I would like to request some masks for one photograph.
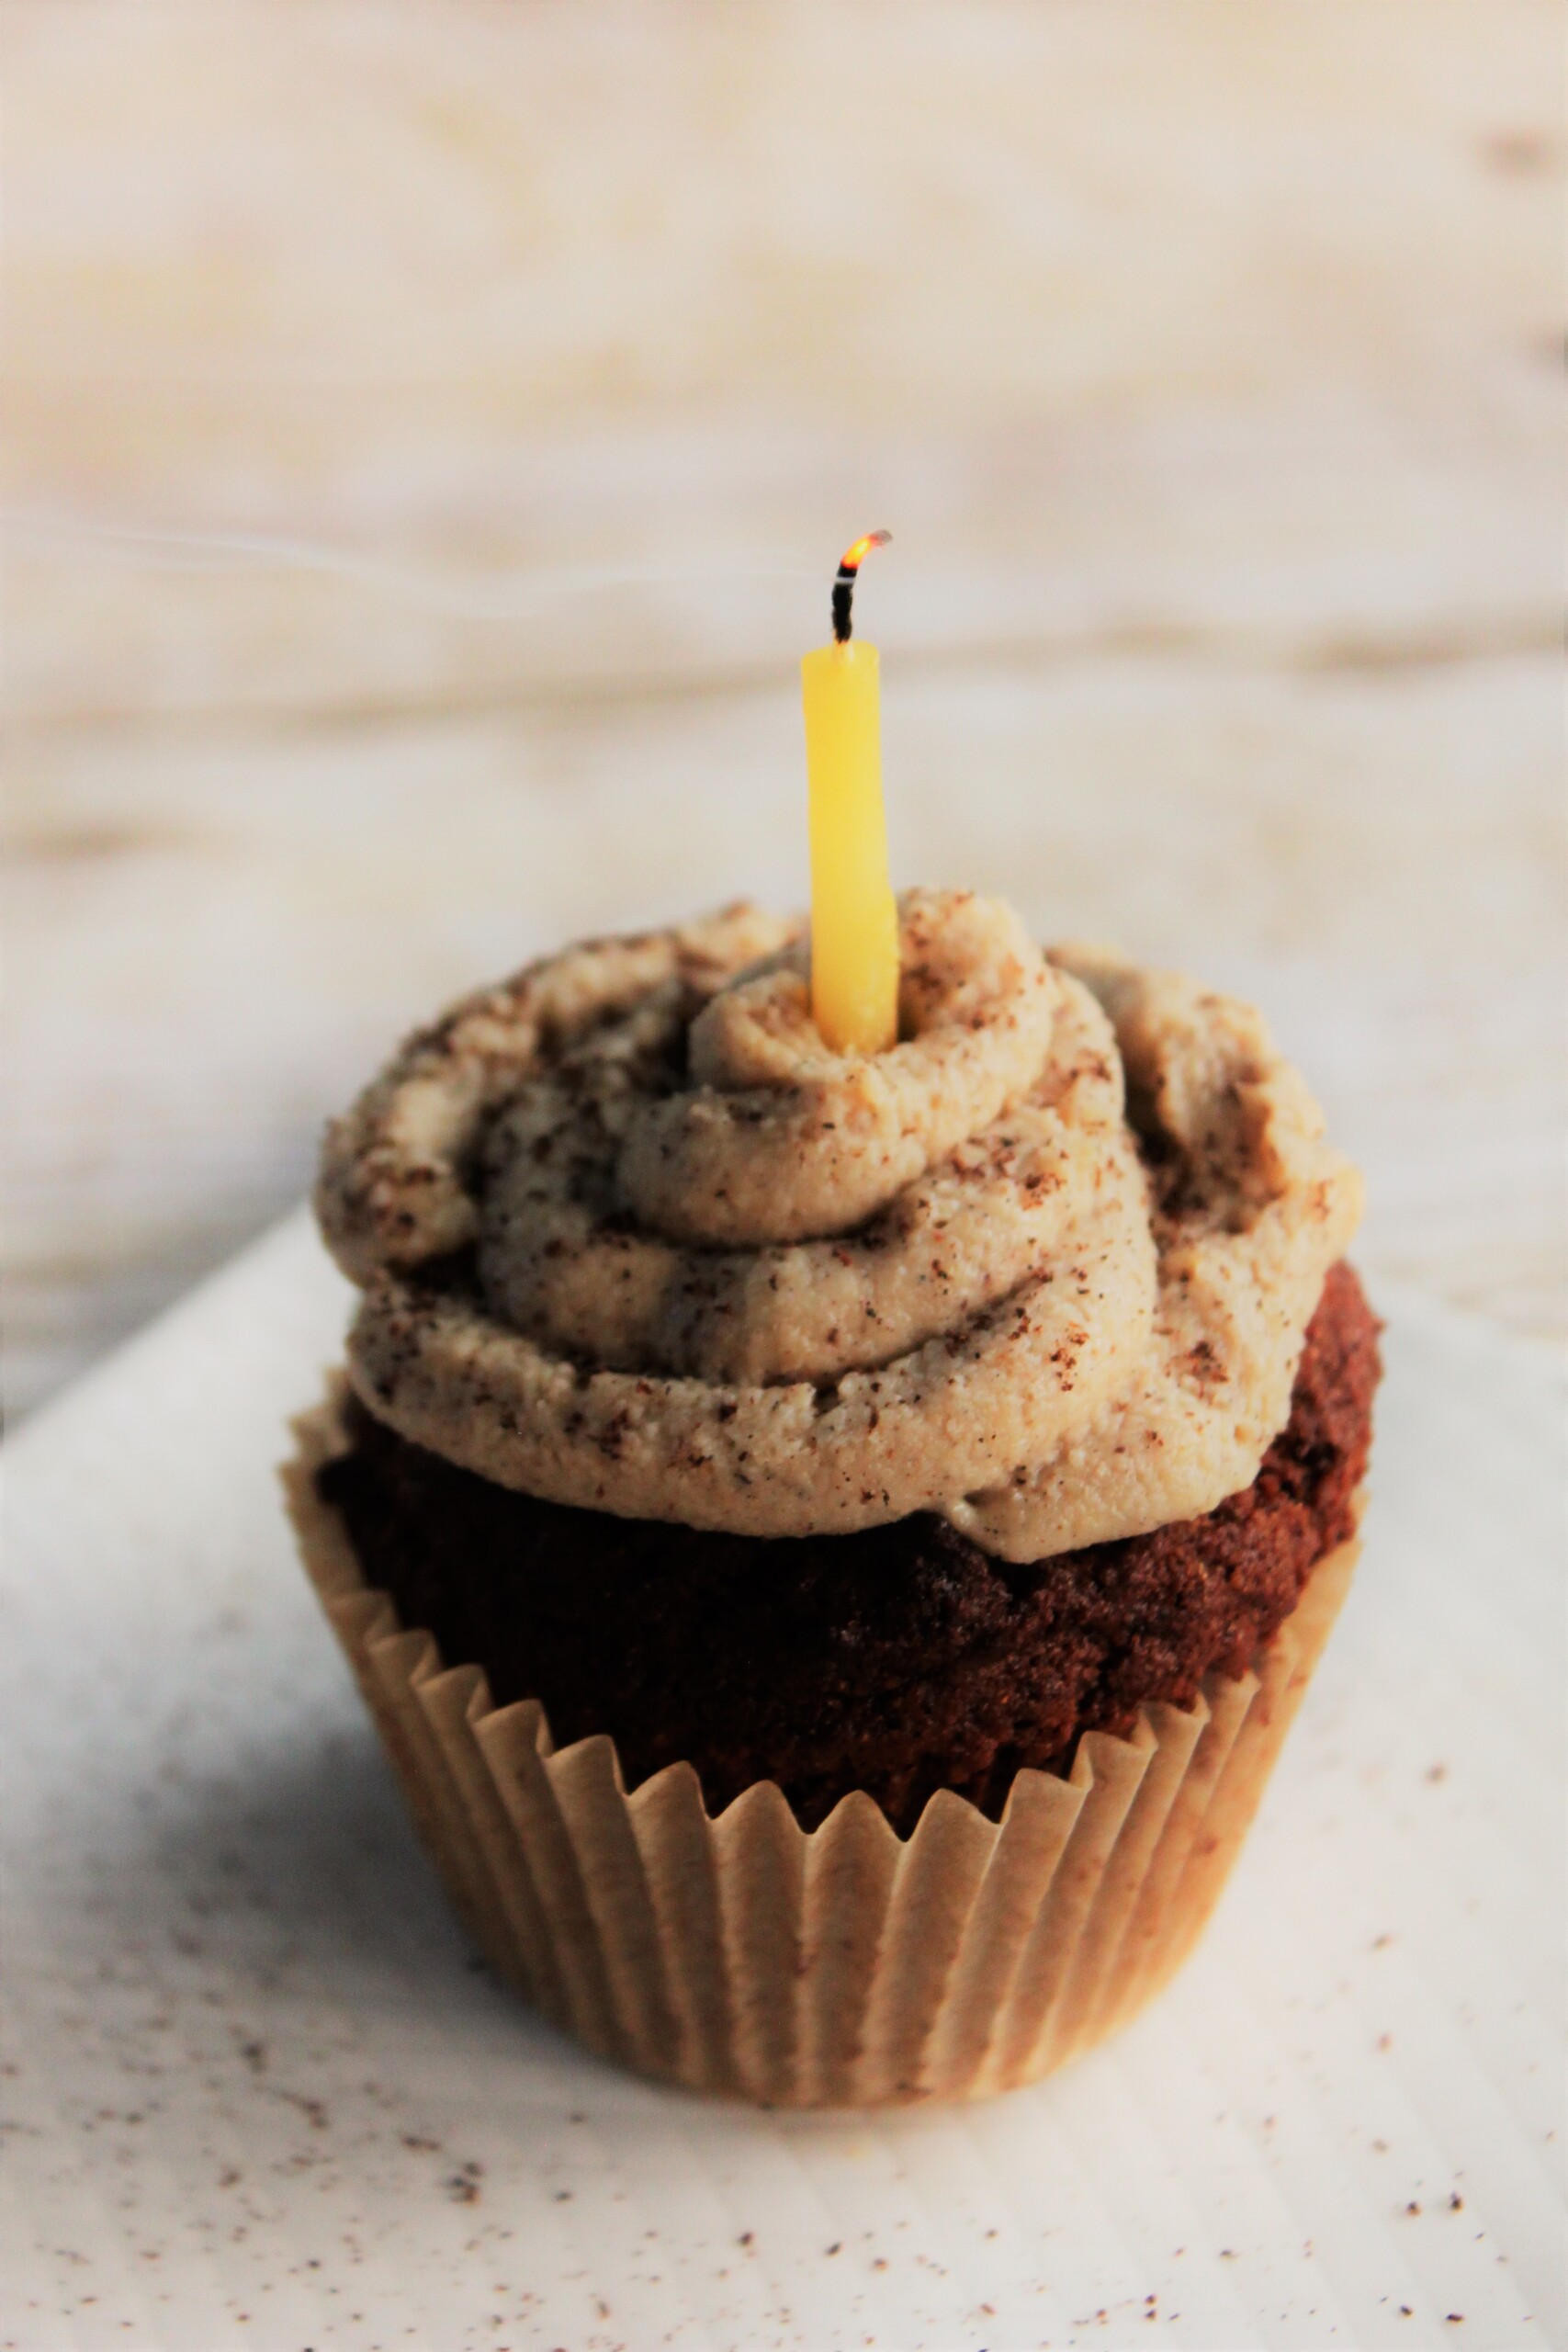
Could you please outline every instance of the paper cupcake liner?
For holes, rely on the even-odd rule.
[[[1147,1704],[1130,1736],[1085,1734],[1067,1777],[1021,1770],[998,1824],[951,1791],[934,1795],[909,1838],[901,1840],[869,1795],[852,1792],[816,1831],[805,1833],[776,1784],[759,1782],[710,1819],[693,1767],[671,1765],[627,1794],[613,1740],[602,1734],[558,1749],[536,1701],[495,1707],[477,1665],[446,1666],[430,1634],[402,1628],[390,1598],[367,1585],[342,1521],[317,1495],[314,1472],[344,1447],[338,1390],[295,1424],[299,1449],[282,1475],[307,1568],[397,1770],[412,1815],[463,1924],[497,1972],[594,2052],[650,2076],[777,2107],[860,2106],[990,2096],[1042,2077],[1119,2028],[1160,1988],[1187,1955],[1215,1904],[1348,1587],[1359,1545],[1352,1541],[1325,1557],[1253,1673],[1209,1678],[1193,1707]]]

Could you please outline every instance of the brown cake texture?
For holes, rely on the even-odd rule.
[[[403,1440],[355,1402],[347,1410],[350,1448],[318,1474],[321,1497],[342,1514],[368,1584],[389,1593],[404,1625],[432,1632],[447,1664],[479,1663],[497,1702],[538,1698],[559,1746],[597,1732],[615,1737],[628,1788],[677,1759],[691,1762],[715,1813],[759,1779],[776,1780],[807,1828],[852,1789],[867,1791],[900,1833],[911,1829],[932,1792],[954,1789],[996,1818],[1019,1768],[1066,1770],[1085,1730],[1128,1731],[1145,1701],[1191,1702],[1208,1673],[1243,1674],[1294,1606],[1315,1562],[1352,1533],[1380,1369],[1376,1323],[1353,1271],[1334,1268],[1307,1333],[1287,1426],[1272,1442],[1254,1483],[1205,1516],[1020,1566],[987,1555],[941,1519],[922,1513],[861,1532],[785,1540],[724,1534],[559,1506],[496,1486]]]

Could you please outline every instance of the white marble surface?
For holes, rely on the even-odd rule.
[[[771,2116],[629,2080],[581,2053],[487,1978],[446,1915],[336,1648],[294,1559],[273,1476],[286,1414],[314,1392],[346,1295],[301,1217],[280,1228],[24,1428],[13,1443],[0,1699],[6,1899],[0,2344],[8,2352],[1009,2352],[1168,2344],[1230,2352],[1519,2352],[1568,2341],[1563,2259],[1562,1395],[1544,1351],[1417,1300],[1379,1293],[1390,1330],[1363,1563],[1218,1917],[1174,1984],[1125,2034],[1044,2085],[958,2110]]]
[[[884,646],[891,823],[899,876],[1007,888],[1044,932],[1105,934],[1259,995],[1370,1172],[1365,1261],[1525,1328],[1562,1330],[1562,1072],[1560,13],[1544,0],[1405,0],[908,5],[507,8],[412,0],[155,0],[134,9],[8,0],[6,298],[9,503],[6,1282],[12,1403],[39,1398],[299,1192],[321,1118],[433,1001],[565,935],[749,892],[793,901],[804,885],[794,659],[821,634],[827,573],[843,539],[876,522],[898,534],[864,591],[864,626]]]

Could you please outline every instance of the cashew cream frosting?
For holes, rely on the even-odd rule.
[[[1359,1217],[1359,1178],[1323,1137],[1321,1114],[1250,1006],[1094,950],[1040,951],[1004,902],[919,890],[901,900],[900,1043],[871,1057],[829,1053],[812,1023],[801,929],[743,906],[683,928],[577,946],[464,1003],[410,1044],[328,1135],[317,1205],[333,1256],[365,1294],[349,1342],[350,1376],[372,1410],[406,1437],[496,1482],[566,1504],[770,1537],[852,1530],[930,1509],[998,1556],[1023,1562],[1201,1514],[1250,1483],[1284,1422],[1308,1319]]]

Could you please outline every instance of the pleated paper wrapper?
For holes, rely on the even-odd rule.
[[[1066,1777],[1021,1770],[998,1824],[953,1792],[938,1792],[903,1840],[866,1793],[851,1793],[808,1835],[775,1783],[759,1782],[710,1819],[694,1768],[677,1763],[626,1793],[613,1740],[598,1735],[558,1749],[536,1701],[493,1706],[479,1667],[446,1664],[429,1633],[403,1628],[389,1597],[366,1584],[342,1520],[317,1495],[314,1472],[344,1447],[338,1392],[294,1425],[299,1446],[282,1475],[306,1566],[396,1770],[415,1822],[465,1927],[497,1973],[595,2052],[654,2078],[775,2107],[853,2107],[987,2097],[1040,2078],[1113,2032],[1156,1995],[1187,1956],[1217,1900],[1348,1587],[1359,1545],[1349,1542],[1317,1564],[1301,1601],[1250,1674],[1210,1677],[1194,1705],[1146,1704],[1130,1736],[1087,1733]]]

